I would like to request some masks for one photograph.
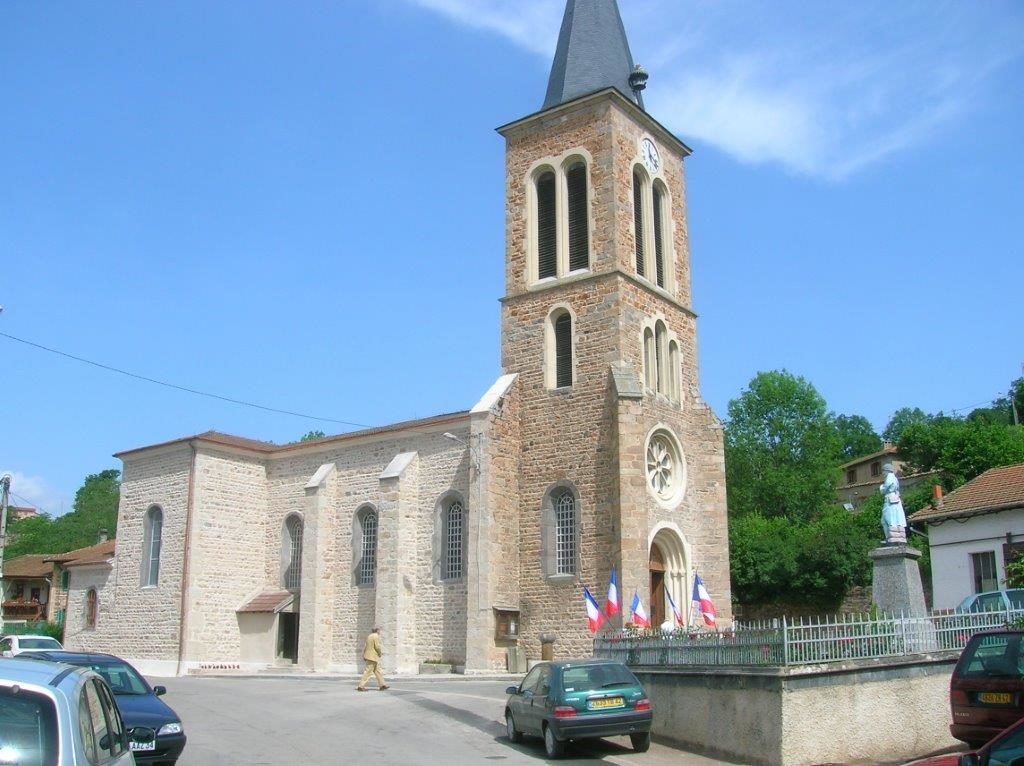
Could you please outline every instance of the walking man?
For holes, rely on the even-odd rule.
[[[365,663],[365,669],[357,687],[357,691],[367,691],[366,685],[371,675],[375,676],[380,691],[390,688],[386,683],[379,666],[379,662],[382,655],[380,636],[381,628],[376,625],[367,637],[364,648],[363,656]]]

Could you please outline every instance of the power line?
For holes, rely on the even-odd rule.
[[[374,427],[368,425],[342,420],[306,414],[272,407],[207,392],[141,375],[87,359],[11,335],[0,331],[0,336],[60,356],[105,370],[143,381],[192,394],[265,411],[317,421],[333,423],[365,429]]]

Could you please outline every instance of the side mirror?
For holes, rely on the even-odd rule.
[[[517,686],[510,686],[506,688],[505,693],[510,695],[519,693],[519,690]]]
[[[167,693],[166,687],[162,686],[163,685],[153,686],[153,692],[155,696],[161,696]]]
[[[101,750],[106,751],[110,750],[110,734],[105,734],[100,738],[99,742],[99,746]]]
[[[958,762],[958,766],[979,766],[979,756],[975,753],[965,753],[960,756]]]

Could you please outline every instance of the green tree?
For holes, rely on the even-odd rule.
[[[947,477],[948,488],[954,489],[991,468],[1024,462],[1024,426],[1007,426],[984,419],[964,419],[945,417],[938,417],[925,424],[912,424],[904,431],[900,444],[900,454],[915,471],[939,470]]]
[[[327,436],[323,431],[319,430],[314,430],[308,432],[300,438],[299,442],[304,442],[324,438]]]
[[[840,442],[841,456],[845,462],[878,451],[882,448],[882,440],[871,424],[865,417],[858,415],[838,415],[834,421]]]
[[[758,512],[767,518],[781,517],[794,521],[814,518],[834,502],[840,450],[838,435],[823,398],[806,380],[783,370],[758,373],[740,397],[729,402],[725,438],[726,473],[729,490],[729,512],[732,518]]]
[[[14,521],[9,526],[10,543],[5,547],[4,558],[8,559],[25,554],[61,553],[95,544],[98,540],[98,530],[105,529],[112,540],[116,535],[119,496],[120,472],[115,469],[109,469],[96,474],[89,475],[76,493],[72,511],[60,517],[52,518],[45,514]]]
[[[904,407],[895,412],[884,430],[882,435],[885,442],[900,445],[903,432],[911,424],[926,423],[932,418],[919,408]]]

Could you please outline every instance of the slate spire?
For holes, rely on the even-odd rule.
[[[643,104],[639,90],[634,92],[630,80],[634,65],[616,0],[567,0],[566,6],[543,109],[547,109],[591,93],[611,87],[618,89],[624,96],[643,108]]]

